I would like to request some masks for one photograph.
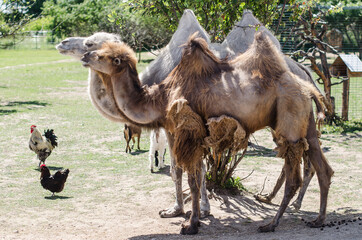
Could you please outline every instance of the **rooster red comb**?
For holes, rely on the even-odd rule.
[[[31,125],[31,134],[34,130],[32,129],[36,127],[36,126],[37,125]]]
[[[39,167],[41,168],[46,167],[46,166],[47,165],[43,164]]]

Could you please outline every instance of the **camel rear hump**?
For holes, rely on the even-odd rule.
[[[285,72],[290,71],[283,57],[283,55],[264,32],[258,32],[255,36],[253,43],[247,51],[236,58],[233,62],[243,69],[251,74],[252,76],[257,77],[263,81],[267,82],[271,80],[276,82]],[[272,84],[271,82],[266,85]]]

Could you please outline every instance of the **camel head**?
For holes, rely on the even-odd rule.
[[[110,33],[102,32],[97,32],[87,38],[83,41],[84,48],[88,50],[86,51],[92,51],[97,50],[101,48],[103,43],[107,41],[116,42],[120,43],[121,41],[121,37],[118,35]]]
[[[137,60],[134,51],[127,45],[123,43],[113,42],[105,42],[99,50],[88,52],[83,56],[81,60],[84,66],[105,74],[112,75],[119,73],[126,69],[132,70],[131,71],[136,73],[136,66]]]
[[[81,37],[71,37],[65,39],[60,43],[57,46],[56,44],[56,48],[61,54],[73,57],[77,59],[81,59],[81,58],[87,50],[83,44],[83,41],[87,38]]]
[[[103,43],[107,41],[117,42],[121,42],[120,36],[115,34],[103,32],[98,32],[88,37],[70,37],[65,39],[55,47],[61,54],[73,57],[80,60],[87,51],[91,51],[95,50],[100,49]]]

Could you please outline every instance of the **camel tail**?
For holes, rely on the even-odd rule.
[[[317,119],[316,121],[318,125],[318,130],[320,130],[320,126],[321,126],[325,118],[325,114],[324,113],[325,109],[327,109],[326,104],[325,106],[324,101],[325,97],[312,85],[310,85],[311,98],[312,98],[315,103],[316,107],[316,111]]]

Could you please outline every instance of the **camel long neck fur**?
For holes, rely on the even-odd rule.
[[[147,86],[141,88],[141,84],[138,78],[137,72],[129,68],[125,68],[120,72],[116,74],[112,75],[111,79],[113,90],[114,95],[118,108],[131,120],[136,123],[141,124],[149,124],[154,125],[162,116],[162,111],[160,107],[163,104],[157,104],[157,101],[155,99],[159,99],[159,96],[156,98],[155,95],[159,95],[157,90],[158,90],[158,86],[153,86],[152,92]]]

